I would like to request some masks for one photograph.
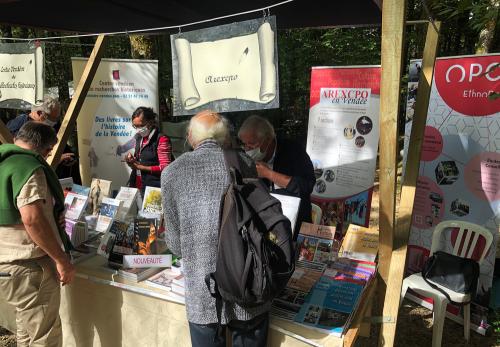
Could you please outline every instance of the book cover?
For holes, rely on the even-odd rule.
[[[161,194],[161,189],[156,187],[151,187],[147,186],[145,189],[144,197],[142,206],[141,211],[145,213],[157,215],[162,215]]]
[[[375,259],[378,251],[379,235],[378,230],[350,224],[350,225],[345,235],[339,250],[339,257],[345,257],[365,261],[373,262]]]
[[[111,193],[111,181],[101,179],[97,178],[94,178],[91,183],[89,195],[88,214],[98,215],[100,210],[100,206],[102,201],[105,197],[109,197]]]
[[[300,310],[301,306],[304,304],[306,296],[309,293],[289,288],[285,288],[273,301],[271,309],[271,313],[275,316],[282,319],[293,321],[296,315]]]
[[[69,191],[66,195],[64,203],[66,211],[65,214],[65,218],[68,219],[77,220],[81,218],[84,212],[87,205],[88,197],[84,195],[80,195],[73,192]]]
[[[114,199],[108,198],[103,198],[99,212],[96,226],[95,230],[99,232],[107,232],[110,228],[115,217],[122,203],[122,201]]]
[[[296,316],[295,321],[299,323],[325,331],[336,336],[341,336],[348,325],[350,317],[353,312],[356,308],[362,292],[363,286],[359,284],[347,281],[341,281],[335,280],[323,275],[306,298],[305,302]]]
[[[63,190],[64,194],[64,196],[66,196],[68,192],[72,191],[73,179],[72,177],[67,177],[69,178],[65,178],[59,179],[59,181]]]
[[[323,274],[326,265],[322,263],[315,263],[311,262],[297,261],[295,269],[292,275],[287,284],[287,288],[304,292],[308,293],[315,284]]]
[[[115,235],[115,239],[112,250],[110,252],[108,259],[108,261],[115,265],[119,266],[123,264],[123,255],[128,255],[133,254],[134,238],[133,227],[128,223],[120,221],[114,220],[110,228],[109,232]]]
[[[123,202],[117,214],[116,218],[120,220],[125,220],[129,214],[136,214],[137,210],[137,201],[138,189],[129,187],[121,187],[115,199],[120,200]]]
[[[152,218],[136,218],[134,221],[134,253],[144,255],[153,254],[157,254],[157,220]]]
[[[164,290],[170,291],[171,289],[172,280],[178,276],[179,276],[179,274],[178,270],[175,270],[171,268],[167,268],[145,281],[145,284],[147,284],[153,287]]]
[[[71,191],[74,193],[87,196],[88,198],[90,191],[90,187],[88,187],[76,184],[73,184],[71,188]]]
[[[106,232],[101,238],[99,246],[97,249],[97,254],[101,255],[107,259],[109,258],[109,255],[112,250],[116,236],[116,235],[109,232]]]

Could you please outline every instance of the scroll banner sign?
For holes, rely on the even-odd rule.
[[[380,66],[350,66],[346,67],[312,67],[311,84],[310,107],[307,142],[307,151],[312,161],[317,179],[312,194],[312,201],[321,208],[321,224],[332,226],[345,230],[350,223],[364,226],[368,226],[379,138],[380,72]]]
[[[491,231],[494,237],[494,242],[481,266],[477,297],[471,306],[471,322],[474,329],[484,334],[488,326],[486,320],[491,289],[500,219],[500,99],[490,97],[491,92],[500,90],[500,68],[496,68],[500,63],[500,55],[493,55],[440,58],[436,60],[434,77],[430,97],[414,205],[406,266],[407,274],[419,272],[429,255],[435,228],[440,222],[450,220],[471,222],[484,227]],[[445,251],[451,252],[456,238],[456,231],[445,231],[443,247]],[[461,317],[461,308],[449,305],[448,310],[449,314],[455,317]],[[411,127],[411,123],[407,123],[407,138]]]
[[[264,19],[252,20],[172,35],[171,40],[174,89],[174,116],[194,114],[204,109],[211,109],[218,112],[279,108],[277,59],[277,42],[275,17],[268,17]]]
[[[7,108],[21,108],[22,103],[37,104],[43,102],[44,82],[44,60],[43,47],[38,43],[2,43],[0,46],[0,107]]]
[[[77,120],[80,167],[83,184],[90,187],[91,179],[95,177],[112,181],[112,189],[116,190],[127,184],[131,170],[124,161],[124,156],[135,148],[135,136],[136,130],[132,127],[131,116],[136,108],[141,106],[150,107],[156,112],[158,111],[158,61],[138,60],[102,59],[87,95]],[[72,58],[72,64],[74,81],[77,86],[88,59],[81,58]]]

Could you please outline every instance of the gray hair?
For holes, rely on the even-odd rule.
[[[16,135],[14,140],[19,140],[24,142],[30,145],[31,149],[36,152],[41,152],[50,148],[54,146],[57,142],[57,136],[53,128],[49,126],[39,122],[35,122],[31,121],[24,124],[20,129]]]
[[[221,146],[225,146],[229,137],[229,128],[227,119],[215,112],[207,110],[199,113],[192,117],[189,123],[187,130],[191,144],[194,147],[203,141],[209,139],[213,139]]]
[[[275,133],[273,125],[266,119],[257,115],[253,115],[245,119],[238,132],[238,137],[240,137],[240,134],[249,132],[254,133],[258,140],[271,139],[275,138]]]
[[[41,111],[45,114],[50,114],[54,109],[59,108],[61,107],[59,102],[57,98],[54,98],[48,95],[45,95],[41,104],[37,105],[33,105],[31,109],[32,112],[36,112]]]

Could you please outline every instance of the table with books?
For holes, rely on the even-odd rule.
[[[169,255],[162,238],[161,206],[158,189],[147,189],[143,201],[137,201],[138,192],[134,188],[122,187],[114,199],[109,198],[111,181],[97,180],[90,188],[74,185],[66,195],[67,215],[66,230],[73,243],[79,245],[71,255],[78,272],[73,283],[62,288],[60,313],[65,346],[162,346],[167,345],[190,346],[190,338],[184,303],[184,277],[182,271],[182,260]],[[378,231],[350,225],[339,249],[340,238],[334,227],[303,223],[298,237],[296,269],[282,293],[275,299],[272,305],[268,346],[349,346],[354,342],[360,331],[365,312],[373,296],[376,267],[375,259],[378,247]],[[161,255],[168,258],[167,267],[128,268],[124,266],[134,254],[146,257]],[[15,332],[15,316],[12,308],[0,300],[0,325]],[[298,203],[284,199],[281,204],[297,207]]]

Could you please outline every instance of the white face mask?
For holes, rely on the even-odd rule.
[[[141,136],[142,137],[146,137],[150,135],[151,130],[146,126],[142,127],[137,129],[137,134]]]
[[[264,158],[266,154],[266,153],[261,151],[260,148],[261,147],[256,147],[256,148],[249,150],[248,149],[245,153],[255,161],[262,161]]]
[[[53,127],[58,123],[55,121],[53,121],[47,118],[43,120],[43,124],[45,124],[49,126]]]

